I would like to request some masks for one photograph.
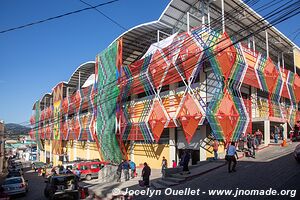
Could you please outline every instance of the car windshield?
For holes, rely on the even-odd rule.
[[[4,186],[5,185],[13,184],[22,183],[22,179],[20,178],[13,178],[15,179],[11,179],[5,180]]]
[[[63,176],[61,177],[55,177],[53,178],[53,182],[55,185],[59,185],[70,181],[73,180],[74,181],[75,180],[75,176]]]

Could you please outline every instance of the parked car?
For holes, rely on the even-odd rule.
[[[295,149],[294,152],[294,156],[296,160],[300,163],[300,144],[298,144]]]
[[[21,177],[22,175],[22,173],[18,170],[11,170],[13,171],[9,171],[9,172],[6,177],[6,178],[15,177]]]
[[[80,178],[82,179],[91,180],[93,178],[98,178],[98,173],[104,166],[108,164],[107,162],[95,161],[91,161],[93,162],[82,162],[74,164],[73,170],[74,170],[78,169],[80,172]]]
[[[6,178],[3,185],[1,186],[4,188],[4,192],[8,195],[10,196],[12,195],[21,194],[26,195],[26,194],[28,191],[28,183],[27,179],[26,182],[22,176],[20,177],[14,177]]]
[[[44,190],[44,194],[47,198],[52,199],[70,199],[68,198],[74,199],[78,199],[79,197],[79,190],[78,181],[75,175],[73,174],[65,174],[63,175],[55,175],[48,177],[46,181],[45,180],[46,185]]]
[[[40,168],[44,168],[42,167],[47,166],[47,164],[42,162],[33,162],[32,164],[32,168],[35,172]]]

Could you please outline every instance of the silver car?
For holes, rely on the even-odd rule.
[[[11,195],[24,194],[25,196],[28,191],[28,183],[27,179],[26,182],[22,176],[20,177],[14,177],[6,178],[4,184],[1,186],[4,188],[4,192],[8,195],[10,196]]]
[[[300,144],[298,144],[295,149],[294,152],[294,156],[296,160],[300,163]]]

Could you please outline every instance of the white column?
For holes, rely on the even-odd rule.
[[[225,23],[224,10],[224,0],[221,0],[222,12],[222,26],[223,34],[225,31]]]
[[[266,35],[266,52],[268,58],[269,56],[269,49],[268,36],[268,31],[267,30],[265,31]]]
[[[283,130],[284,128],[283,135],[283,139],[287,139],[287,131],[288,125],[287,127],[287,123],[286,121],[283,125]]]
[[[285,64],[284,57],[284,53],[283,51],[281,55],[282,59],[282,66],[284,70],[285,68]]]
[[[178,159],[176,159],[176,142],[175,138],[176,138],[175,134],[176,134],[175,128],[169,128],[169,163],[169,167],[172,167],[172,160],[174,160],[178,162]],[[178,84],[176,83],[169,85],[169,92],[170,96],[172,96],[176,94],[176,89]]]
[[[44,161],[42,161],[46,163],[47,157],[46,145],[46,141],[45,139],[45,143],[44,154]]]
[[[90,158],[90,143],[91,142],[87,141],[87,156],[86,156],[89,161]]]
[[[50,140],[49,139],[50,143],[50,152],[49,150],[50,158],[50,162],[53,162],[52,153],[52,141]]]
[[[208,25],[208,29],[210,32],[211,27],[210,26],[210,11],[209,7],[210,3],[209,1],[207,7],[207,11]]]
[[[253,35],[252,39],[252,43],[254,54],[255,54],[256,47],[255,46],[255,37]]]
[[[175,160],[176,162],[176,148],[175,133],[175,128],[169,128],[169,160],[168,164],[169,166],[167,167],[172,167],[172,160]]]
[[[188,11],[187,14],[187,32],[190,33],[190,20],[189,22],[190,18],[189,20],[190,16],[188,15],[190,15]]]
[[[130,161],[131,159],[134,163],[135,162],[134,157],[134,149],[135,143],[132,139],[130,142]]]
[[[201,127],[200,125],[200,133],[196,133],[199,134],[200,134],[200,146],[201,144],[204,145],[205,143],[206,142],[202,142],[207,139],[206,136],[207,135],[206,132],[206,125],[202,125]],[[207,158],[207,153],[206,155],[207,151],[206,150],[200,147],[200,161],[205,161]]]
[[[76,160],[77,156],[77,141],[74,141],[73,144],[73,156],[74,158],[72,159]]]
[[[265,120],[264,123],[264,145],[269,145],[270,143],[270,120]]]
[[[252,118],[259,117],[258,113],[257,115],[258,110],[257,101],[257,88],[251,86],[251,105],[252,109],[251,107],[252,111],[251,109],[252,113]]]

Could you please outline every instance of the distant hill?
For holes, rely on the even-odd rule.
[[[23,126],[18,124],[12,123],[8,123],[6,124],[5,125],[5,132],[7,133],[11,136],[16,135],[14,136],[23,135],[27,135],[29,133],[30,129],[29,127]]]

